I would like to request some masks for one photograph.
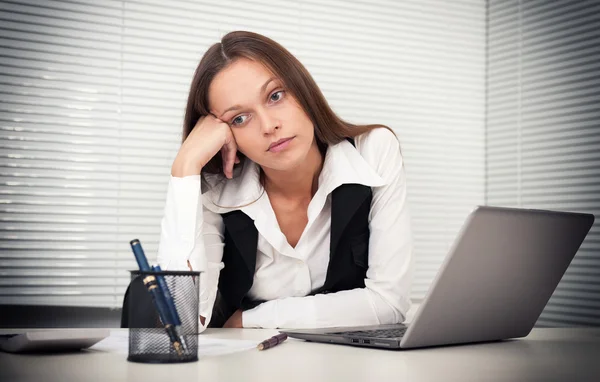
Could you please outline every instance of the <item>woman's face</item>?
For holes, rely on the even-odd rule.
[[[246,59],[238,59],[217,74],[210,85],[208,96],[211,114],[230,126],[239,150],[250,159],[264,168],[282,171],[292,170],[302,164],[311,149],[318,149],[314,137],[314,128],[311,121],[292,95],[287,92],[282,81],[260,63]],[[285,141],[279,145],[273,146],[276,142]]]

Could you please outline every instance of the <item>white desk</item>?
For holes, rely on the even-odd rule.
[[[300,382],[329,381],[542,381],[600,381],[600,328],[580,328],[575,329],[536,329],[525,339],[483,344],[399,351],[358,348],[344,346],[312,343],[291,339],[276,347],[262,352],[252,350],[228,355],[205,357],[194,363],[158,365],[127,362],[125,356],[111,353],[85,352],[62,355],[20,355],[0,353],[0,381],[61,381],[159,381],[163,382],[268,381]],[[274,330],[238,329],[209,329],[203,335],[219,338],[262,340],[278,332]]]

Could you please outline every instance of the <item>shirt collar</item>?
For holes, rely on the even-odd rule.
[[[208,175],[206,180],[210,188],[203,196],[203,204],[207,209],[220,214],[236,210],[241,210],[245,212],[252,210],[259,200],[264,199],[266,195],[260,181],[260,167],[250,160],[246,160],[243,167],[237,170],[233,179],[224,179],[220,176]],[[355,147],[345,139],[336,144],[329,146],[325,156],[323,167],[319,176],[317,193],[327,195],[340,185],[347,184],[360,184],[372,187],[379,187],[385,185],[386,181],[366,162]]]
[[[346,184],[360,184],[372,187],[379,187],[387,184],[364,159],[358,151],[350,142],[343,140],[337,144],[330,146],[326,154],[323,167],[319,177],[319,189],[328,194],[341,185]]]

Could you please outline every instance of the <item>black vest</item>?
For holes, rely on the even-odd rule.
[[[370,187],[358,184],[344,184],[332,191],[331,218],[330,257],[324,285],[310,294],[329,293],[365,287],[364,281],[368,265],[368,250],[369,236],[368,215],[371,207],[372,191]],[[222,327],[228,318],[238,309],[246,310],[254,307],[265,301],[251,301],[246,295],[252,286],[255,272],[258,237],[258,232],[252,219],[240,210],[222,214],[225,227],[223,261],[224,267],[220,272],[217,297],[209,327]]]

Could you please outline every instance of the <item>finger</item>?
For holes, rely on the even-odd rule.
[[[236,153],[235,159],[235,163],[238,164],[240,163],[240,160],[238,156],[237,155]]]
[[[233,170],[235,162],[237,150],[233,147],[229,146],[226,151],[227,151],[226,156],[227,154],[227,168],[229,172],[230,176],[230,180],[233,176]]]
[[[226,145],[225,147],[224,145],[221,149],[222,164],[223,170],[225,177],[230,179],[228,168],[227,158],[228,158]]]
[[[235,161],[236,151],[231,149],[229,146],[223,146],[221,152],[222,152],[223,166],[223,170],[226,177],[230,179],[233,177],[233,169]]]
[[[234,163],[236,163],[237,153],[237,146],[234,139],[232,135],[229,135],[228,139],[227,139],[224,147],[225,149],[225,159],[226,163],[225,167],[229,173],[232,179]]]

